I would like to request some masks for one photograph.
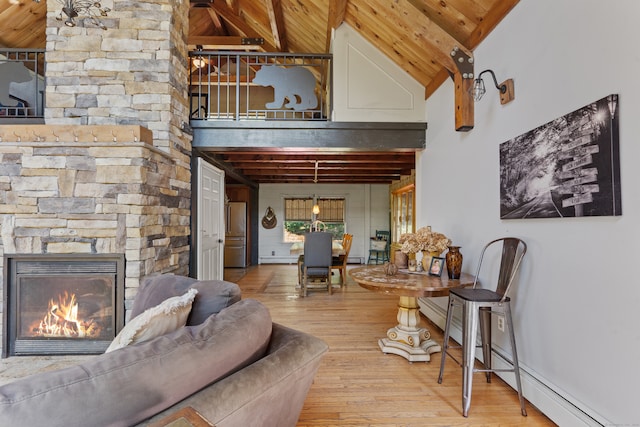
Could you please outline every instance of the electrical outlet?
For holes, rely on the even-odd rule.
[[[497,327],[499,331],[504,332],[504,317],[502,316],[498,316],[497,319]]]
[[[275,256],[275,251],[272,251],[271,254],[273,256]]]

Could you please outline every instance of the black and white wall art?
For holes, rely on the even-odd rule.
[[[593,216],[621,216],[621,200],[618,122],[619,112],[619,99],[617,94],[612,94],[506,142],[500,144],[500,219],[547,218]]]

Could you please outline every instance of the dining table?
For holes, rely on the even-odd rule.
[[[379,347],[384,352],[399,355],[411,362],[418,361],[430,361],[432,353],[441,352],[441,345],[431,339],[431,333],[424,327],[420,326],[420,315],[418,297],[438,297],[447,296],[452,288],[473,286],[474,276],[463,272],[458,279],[449,279],[446,271],[440,276],[432,275],[427,272],[411,272],[400,268],[395,275],[387,275],[384,265],[352,268],[348,274],[363,288],[379,293],[399,296],[399,300],[397,318],[398,324],[388,329],[386,336],[378,340]]]
[[[299,242],[295,242],[291,245],[290,250],[290,255],[300,255],[304,254],[304,240]],[[345,252],[340,241],[332,241],[332,257],[338,257],[345,254]]]

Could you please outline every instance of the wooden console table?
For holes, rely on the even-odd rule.
[[[400,299],[397,316],[398,324],[387,331],[387,337],[378,341],[380,347],[383,352],[396,354],[404,357],[411,362],[418,361],[430,361],[430,354],[441,351],[440,345],[430,339],[430,333],[427,329],[418,327],[420,320],[419,306],[417,301],[418,297],[433,297],[448,296],[450,288],[472,286],[474,277],[463,272],[460,279],[448,279],[445,271],[441,277],[429,275],[425,272],[417,273],[410,273],[403,270],[392,276],[387,276],[384,271],[384,266],[370,266],[350,269],[349,274],[358,284],[364,288],[378,293],[399,295]]]

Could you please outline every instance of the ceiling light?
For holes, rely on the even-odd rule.
[[[206,65],[206,63],[203,57],[201,56],[193,58],[193,65],[197,68],[204,68]]]
[[[102,7],[99,1],[93,0],[57,0],[58,3],[62,5],[62,10],[56,18],[59,21],[64,21],[65,25],[71,27],[76,26],[75,18],[80,18],[84,17],[89,18],[93,24],[105,30],[107,29],[106,25],[100,21],[99,17],[106,17],[108,13],[112,10],[107,7]],[[39,3],[41,0],[33,0]]]
[[[203,56],[201,55],[197,57],[194,57],[192,60],[193,67],[194,66],[199,69],[203,68],[206,66],[206,62]],[[196,47],[197,51],[201,52],[203,50],[203,46],[201,45],[197,45]]]
[[[508,79],[499,85],[493,71],[489,69],[481,72],[475,80],[470,92],[475,101],[479,101],[486,92],[484,82],[481,77],[486,73],[490,73],[493,79],[494,84],[500,93],[500,100],[501,104],[506,104],[514,99],[514,86],[513,79]]]

